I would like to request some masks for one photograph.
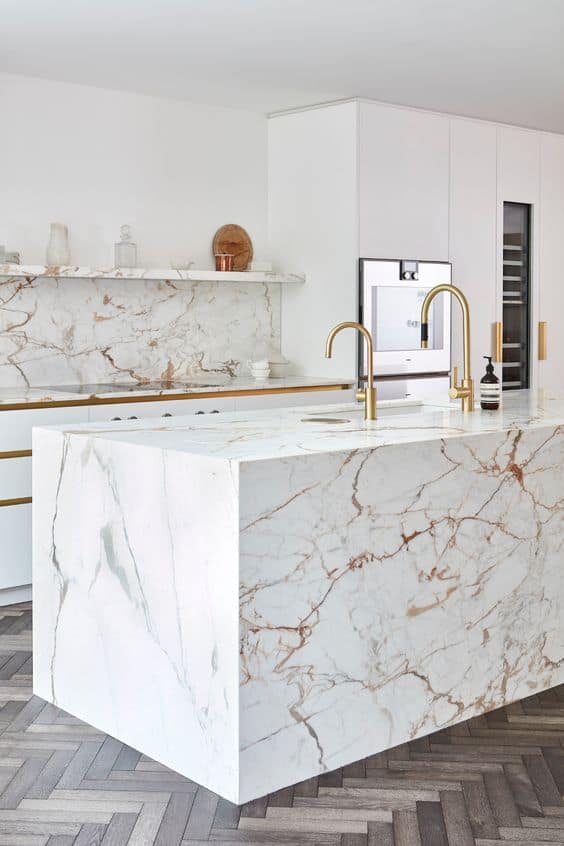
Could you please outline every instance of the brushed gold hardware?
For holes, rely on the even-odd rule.
[[[356,395],[358,401],[364,401],[365,407],[364,420],[376,420],[377,416],[376,409],[376,390],[373,383],[373,341],[370,332],[363,326],[356,322],[346,321],[335,326],[329,333],[326,343],[326,349],[325,354],[326,358],[332,358],[332,348],[334,339],[337,334],[344,329],[351,328],[361,333],[365,338],[367,350],[367,383],[366,388],[357,390]]]
[[[458,369],[454,367],[449,396],[453,399],[461,399],[463,411],[470,412],[474,410],[473,391],[473,382],[471,376],[470,353],[470,313],[467,299],[460,289],[450,284],[439,284],[430,290],[426,295],[421,308],[421,348],[426,349],[428,345],[428,319],[430,306],[435,297],[441,293],[449,293],[457,299],[461,306],[463,321],[463,346],[464,372],[462,383],[458,385]]]
[[[350,390],[351,383],[328,383],[321,385],[317,385],[290,387],[264,388],[256,390],[238,390],[197,392],[182,394],[155,395],[151,396],[144,395],[107,398],[94,398],[90,397],[76,400],[46,401],[23,403],[0,403],[0,412],[5,411],[34,410],[51,408],[81,407],[148,402],[166,402],[176,400],[198,400],[212,398],[216,399],[236,397],[275,395],[293,393],[304,393],[337,390]]]
[[[4,499],[0,499],[0,508],[4,507],[8,507],[26,504],[30,504],[32,501],[32,497],[19,497],[21,498]]]
[[[503,360],[503,323],[500,321],[498,321],[493,324],[494,328],[494,348],[493,359],[497,362],[501,363]]]
[[[540,321],[538,325],[538,357],[539,361],[547,360],[547,321]]]
[[[451,372],[450,384],[450,388],[455,388],[458,382],[458,368],[457,366],[453,366]]]
[[[29,448],[29,450],[16,450],[12,451],[0,452],[0,460],[7,459],[12,459],[23,458],[32,456],[32,452]]]

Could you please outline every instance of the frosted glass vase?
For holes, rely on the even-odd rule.
[[[68,238],[68,227],[60,223],[50,223],[50,239],[47,247],[46,260],[48,266],[61,266],[70,264],[70,256]]]

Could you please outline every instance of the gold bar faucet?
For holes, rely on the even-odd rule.
[[[358,390],[356,395],[358,400],[364,401],[365,405],[364,420],[376,420],[377,416],[376,411],[376,390],[373,383],[373,341],[370,332],[363,326],[356,322],[342,322],[334,327],[329,333],[326,344],[326,350],[325,354],[326,358],[331,358],[333,342],[336,335],[343,329],[351,328],[360,332],[365,337],[367,348],[367,385],[365,389]]]
[[[449,396],[453,399],[462,399],[462,411],[469,412],[474,411],[473,388],[473,381],[471,377],[470,354],[470,315],[468,301],[460,289],[450,284],[440,284],[431,289],[427,294],[423,302],[421,310],[421,348],[428,349],[428,316],[430,306],[436,295],[443,293],[449,293],[459,301],[462,310],[463,322],[463,338],[464,372],[462,383],[458,386],[458,367],[452,368],[451,386],[449,390]]]

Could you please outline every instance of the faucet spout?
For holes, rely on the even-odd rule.
[[[329,332],[326,343],[325,358],[332,358],[333,343],[337,334],[343,330],[349,328],[353,329],[361,333],[365,338],[367,350],[367,388],[357,391],[357,398],[364,401],[365,405],[365,420],[375,420],[377,416],[376,413],[376,390],[373,383],[373,342],[371,334],[364,326],[356,322],[348,321],[338,324]]]
[[[463,352],[464,364],[463,379],[461,384],[457,385],[457,367],[453,368],[449,396],[454,399],[462,399],[462,411],[474,411],[473,392],[473,381],[471,377],[470,346],[470,313],[468,301],[462,291],[454,285],[448,284],[440,284],[431,289],[427,294],[423,302],[421,310],[421,348],[428,348],[429,311],[432,302],[439,293],[449,293],[459,301],[461,307],[463,322]]]

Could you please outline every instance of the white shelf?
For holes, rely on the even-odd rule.
[[[281,274],[269,271],[220,272],[211,270],[178,270],[170,268],[114,268],[75,266],[64,266],[54,267],[35,265],[0,264],[0,277],[91,279],[165,280],[181,280],[199,282],[226,282],[239,283],[244,282],[267,283],[305,283],[305,274],[289,273]]]

